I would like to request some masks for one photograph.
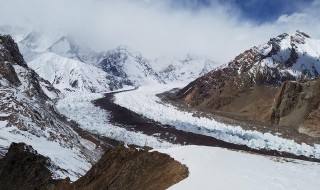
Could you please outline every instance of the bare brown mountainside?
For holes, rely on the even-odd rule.
[[[319,89],[320,79],[316,80],[320,72],[320,64],[319,60],[320,54],[320,40],[315,40],[303,32],[298,31],[294,34],[290,35],[286,34],[282,34],[275,38],[271,38],[268,43],[254,47],[237,56],[234,60],[223,66],[214,70],[192,82],[176,93],[176,100],[183,102],[185,105],[204,111],[216,111],[235,114],[239,118],[251,121],[257,121],[269,125],[291,127],[312,136],[320,136],[319,95]]]

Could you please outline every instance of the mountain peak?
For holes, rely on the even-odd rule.
[[[97,53],[90,49],[89,47],[82,45],[77,44],[73,38],[69,36],[63,36],[59,39],[48,48],[48,51],[59,55],[68,58],[77,60],[86,63],[94,64],[96,63],[99,56],[99,53]]]
[[[298,30],[294,33],[294,36],[299,36],[307,38],[311,38],[309,35],[302,31]]]
[[[62,36],[61,38],[56,41],[53,45],[48,48],[49,51],[54,52],[61,53],[61,52],[65,53],[67,52],[74,51],[74,47],[77,47],[72,42],[71,38],[70,38],[66,36]]]
[[[26,46],[27,47],[32,50],[34,50],[38,47],[38,43],[39,37],[41,34],[38,32],[33,30],[27,34],[20,42],[21,44]]]

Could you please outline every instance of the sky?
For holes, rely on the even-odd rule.
[[[189,54],[207,57],[221,63],[227,62],[240,53],[256,45],[266,43],[269,39],[285,32],[290,34],[298,30],[304,31],[312,37],[320,39],[320,0],[112,0],[21,0],[0,0],[0,25],[29,28],[27,30],[37,30],[51,36],[69,35],[96,50],[102,51],[115,48],[120,45],[126,45],[135,50],[140,51],[146,58],[167,57],[175,57],[180,58]]]

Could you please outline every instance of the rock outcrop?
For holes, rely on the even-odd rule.
[[[82,177],[72,184],[69,179],[59,180],[55,180],[51,178],[51,174],[48,168],[50,165],[50,159],[38,154],[30,146],[20,143],[19,144],[13,143],[5,157],[0,160],[0,189],[15,190],[32,190],[36,189],[41,190],[92,190],[101,189],[120,190],[125,189],[136,190],[140,189],[153,190],[164,190],[176,183],[184,179],[188,176],[188,170],[186,166],[179,163],[169,156],[155,151],[151,152],[146,149],[130,147],[129,149],[121,145],[106,151],[103,157]]]
[[[46,186],[58,186],[58,184],[62,184],[68,182],[68,179],[64,180],[53,180],[51,176],[53,175],[47,167],[51,167],[50,164],[50,159],[38,154],[32,147],[22,143],[12,143],[5,157],[0,160],[0,189],[11,190],[26,190],[45,189]]]

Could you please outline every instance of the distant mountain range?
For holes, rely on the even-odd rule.
[[[54,86],[60,90],[75,91],[84,91],[93,92],[114,90],[122,88],[125,86],[137,86],[155,83],[163,83],[191,81],[211,70],[218,64],[205,58],[188,55],[184,58],[180,59],[175,58],[157,59],[153,60],[145,58],[141,53],[133,50],[126,46],[120,46],[114,49],[101,52],[96,52],[85,45],[77,43],[71,36],[63,36],[59,38],[48,37],[43,33],[35,31],[28,32],[21,39],[22,33],[13,28],[7,29],[2,27],[2,31],[8,31],[20,37],[18,44],[25,59],[28,65],[32,68],[42,77],[50,82]]]

